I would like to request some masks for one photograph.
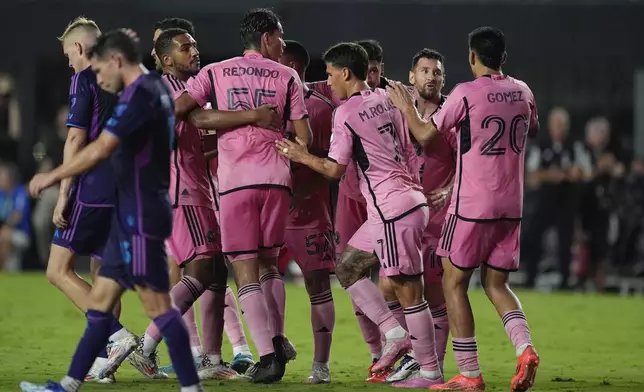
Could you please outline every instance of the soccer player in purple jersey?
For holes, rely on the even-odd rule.
[[[255,9],[245,14],[240,30],[245,49],[244,55],[204,67],[188,87],[188,93],[178,98],[176,111],[180,118],[189,113],[192,120],[200,129],[216,129],[218,133],[218,177],[220,200],[220,218],[223,251],[232,262],[238,287],[239,298],[253,338],[261,357],[251,373],[254,382],[275,382],[283,377],[287,356],[285,350],[284,323],[285,297],[284,284],[276,268],[277,258],[283,243],[290,204],[291,182],[290,163],[274,150],[273,142],[284,135],[286,122],[291,121],[295,134],[308,143],[311,133],[300,79],[295,71],[276,62],[283,53],[283,29],[278,17],[269,9]],[[212,121],[234,113],[243,115],[268,103],[283,118],[282,123],[275,127],[277,132],[266,127],[249,125],[239,127],[239,122]],[[199,111],[209,100],[214,110]]]
[[[237,302],[235,295],[231,288],[226,285],[224,315],[224,330],[233,348],[234,357],[230,367],[242,375],[254,364],[252,355],[248,346],[239,314]],[[163,31],[173,28],[179,28],[185,30],[192,37],[196,39],[194,27],[190,21],[180,18],[168,18],[156,22],[154,27],[152,56],[155,60],[157,71],[163,72],[162,65],[159,61],[154,48],[155,43]],[[195,311],[194,306],[184,313],[183,318],[189,330],[192,350],[198,369],[202,366],[203,349],[198,327],[195,318]],[[216,216],[218,216],[218,197],[215,185],[217,181],[216,176],[216,151],[210,151],[206,138],[214,141],[216,149],[216,135],[207,135],[202,133],[204,154],[211,159],[208,165],[208,177],[213,201],[212,205]],[[168,255],[171,284],[176,285],[182,279],[181,269],[172,255]],[[207,290],[199,297],[200,309],[208,309],[211,303],[217,299],[218,294],[211,290]],[[201,327],[204,335],[204,341],[208,342],[219,341],[213,328],[206,328]],[[158,368],[161,373],[175,373],[171,364]],[[188,84],[193,78],[189,77]]]
[[[173,222],[172,235],[166,242],[167,249],[177,264],[184,269],[184,277],[172,287],[170,294],[173,301],[182,313],[189,309],[199,296],[204,294],[208,296],[201,309],[204,326],[208,331],[204,336],[204,354],[200,359],[199,379],[223,379],[230,380],[242,378],[222,362],[221,349],[223,337],[223,312],[225,304],[226,283],[228,272],[221,253],[219,228],[215,217],[209,181],[209,166],[202,149],[201,131],[187,121],[177,121],[175,126],[176,132],[172,148],[170,177],[171,181],[170,198],[173,208]],[[162,78],[175,98],[181,95],[189,78],[198,72],[200,65],[196,41],[183,29],[167,29],[156,40],[155,50],[163,67]],[[140,346],[129,358],[130,363],[145,376],[152,379],[167,378],[167,374],[158,371],[156,350],[162,338],[161,334],[155,323],[151,323],[142,338]]]
[[[57,228],[53,237],[46,274],[50,282],[59,289],[83,312],[87,312],[87,299],[91,286],[74,271],[77,255],[91,256],[92,280],[96,275],[109,231],[109,225],[114,203],[114,180],[112,170],[107,161],[75,178],[70,177],[61,181],[59,197],[52,219]],[[94,21],[80,16],[70,23],[60,38],[64,52],[75,72],[71,82],[69,98],[69,114],[67,120],[68,133],[64,150],[64,162],[68,162],[88,143],[98,138],[118,99],[115,95],[101,89],[98,85],[95,74],[91,71],[87,52],[101,33]],[[96,375],[106,368],[116,365],[117,358],[136,344],[136,337],[116,322],[110,337],[109,351],[101,350],[85,381],[105,383],[114,383],[114,375],[99,379]],[[120,311],[120,302],[115,313],[118,319]]]
[[[156,73],[148,73],[142,64],[138,41],[132,32],[118,30],[99,37],[89,55],[92,69],[101,88],[114,93],[121,93],[113,115],[98,138],[68,161],[51,172],[36,175],[30,183],[30,193],[35,196],[58,181],[87,172],[109,158],[114,172],[116,183],[116,200],[108,242],[96,282],[88,296],[87,327],[74,355],[68,374],[61,382],[40,386],[24,382],[20,385],[23,391],[78,391],[92,362],[108,339],[111,327],[116,321],[112,313],[115,305],[126,289],[135,289],[149,318],[154,320],[164,337],[181,385],[184,392],[197,392],[202,390],[190,349],[188,333],[178,310],[174,309],[169,292],[170,288],[164,240],[169,237],[172,227],[172,211],[168,196],[170,152],[174,136],[174,111],[170,92]]]
[[[329,83],[337,96],[347,100],[334,112],[333,133],[328,158],[320,158],[308,153],[303,142],[294,143],[285,139],[275,143],[282,155],[307,166],[329,178],[340,178],[350,160],[355,160],[360,170],[360,189],[368,204],[368,219],[350,240],[336,267],[336,276],[358,306],[380,329],[386,340],[382,356],[373,367],[374,372],[388,367],[413,348],[421,369],[417,378],[393,385],[399,387],[426,387],[443,382],[435,349],[434,326],[427,302],[423,298],[423,266],[421,250],[422,237],[429,218],[429,208],[418,179],[418,162],[406,123],[401,113],[391,103],[382,89],[371,90],[366,83],[368,64],[367,53],[358,45],[353,43],[340,43],[329,49],[324,55]],[[379,263],[390,280],[403,309],[409,333],[396,320],[378,289],[364,274]]]
[[[332,337],[335,321],[335,311],[329,276],[334,267],[335,255],[331,214],[331,191],[329,183],[323,176],[302,165],[293,168],[293,182],[294,194],[288,223],[286,228],[285,245],[293,255],[296,262],[302,270],[311,305],[311,323],[313,328],[314,346],[314,355],[311,373],[306,382],[314,384],[331,383],[329,360]],[[317,156],[326,156],[329,149],[332,126],[332,115],[335,105],[329,100],[313,90],[303,86],[305,104],[309,117],[313,137],[310,149]],[[310,61],[309,53],[303,45],[296,41],[285,41],[286,45],[279,62],[294,69],[302,81]]]
[[[436,347],[437,353],[442,369],[449,332],[449,327],[441,280],[443,272],[440,258],[435,253],[447,211],[455,172],[456,136],[452,133],[446,133],[424,148],[414,140],[419,162],[421,184],[432,209],[429,223],[423,236],[423,250],[425,298],[429,305],[435,325]],[[447,97],[441,94],[445,81],[445,68],[443,56],[437,51],[425,48],[420,51],[413,57],[409,77],[409,82],[413,89],[416,107],[423,118],[428,119],[441,108]],[[406,355],[395,373],[388,377],[387,382],[400,381],[411,377],[419,370],[419,365],[411,355]],[[395,293],[385,277],[381,276],[380,287],[387,301],[395,300]],[[401,306],[395,301],[394,305]],[[392,310],[395,317],[397,312]]]
[[[458,391],[465,390],[483,390],[485,386],[479,365],[472,312],[467,292],[473,270],[480,266],[485,292],[501,317],[506,331],[516,350],[518,362],[510,387],[511,392],[527,391],[533,385],[539,358],[533,346],[527,322],[520,303],[508,285],[508,273],[517,270],[519,261],[519,237],[523,198],[524,150],[526,135],[535,135],[538,130],[538,114],[533,94],[525,83],[503,74],[501,69],[506,59],[505,37],[500,30],[490,27],[480,27],[469,34],[469,61],[475,80],[457,85],[439,112],[433,115],[429,121],[423,120],[414,106],[412,98],[401,84],[397,83],[390,90],[390,96],[395,105],[403,111],[413,134],[420,143],[427,144],[444,133],[455,132],[458,138],[457,173],[454,185],[454,192],[443,229],[437,253],[441,256],[444,269],[443,282],[454,351],[460,374],[445,384],[430,388],[436,390]]]

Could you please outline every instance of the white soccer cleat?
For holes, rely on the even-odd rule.
[[[97,377],[101,379],[108,377],[114,374],[120,366],[137,347],[139,343],[135,335],[130,335],[115,342],[110,343],[107,347],[108,359],[104,367],[98,372]]]
[[[213,364],[209,357],[207,355],[203,355],[201,362],[201,366],[198,372],[199,380],[250,380],[250,377],[238,373],[222,361],[218,364]]]
[[[128,360],[132,366],[140,372],[145,377],[149,379],[168,379],[168,375],[166,373],[159,371],[158,364],[158,359],[156,351],[148,356],[144,355],[140,347],[135,349],[128,358]]]
[[[26,392],[65,392],[65,390],[60,384],[50,381],[46,384],[36,384],[24,381],[20,383],[21,391]]]
[[[330,371],[328,364],[318,363],[314,362],[312,368],[311,375],[307,378],[306,382],[309,384],[328,384],[331,382]]]
[[[386,382],[389,383],[401,381],[408,379],[415,372],[420,370],[420,366],[416,360],[412,357],[408,355],[405,355],[402,360],[400,364],[396,369],[391,375],[387,377]]]
[[[96,358],[96,359],[85,378],[85,382],[97,383],[102,384],[110,384],[115,383],[115,379],[114,374],[108,376],[103,378],[99,378],[99,374],[102,369],[107,365],[108,360],[104,358]]]

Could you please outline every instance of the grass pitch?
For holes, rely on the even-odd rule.
[[[550,294],[519,292],[541,360],[541,364],[534,391],[591,392],[644,391],[644,300],[640,298],[624,298],[611,296]],[[19,381],[44,382],[49,378],[58,380],[66,373],[71,357],[85,325],[84,317],[64,296],[48,283],[42,274],[0,275],[0,391],[18,391]],[[348,296],[342,289],[335,289],[336,317],[331,363],[333,384],[326,386],[310,386],[303,383],[309,373],[313,351],[309,314],[309,301],[304,289],[290,284],[287,288],[286,334],[298,350],[298,360],[288,365],[285,378],[280,384],[267,386],[233,382],[205,382],[206,391],[223,390],[230,392],[263,390],[282,391],[299,391],[320,390],[330,392],[391,389],[385,385],[368,385],[363,382],[369,362],[369,355],[356,323]],[[499,318],[481,291],[475,291],[471,294],[476,316],[477,335],[483,372],[489,391],[507,391],[515,366],[514,350],[506,336]],[[180,388],[176,379],[161,381],[145,380],[126,362],[117,374],[117,383],[112,385],[85,385],[84,391],[176,391]],[[124,298],[122,323],[138,335],[143,332],[148,323],[135,295],[129,292]],[[456,369],[449,346],[446,362],[446,377],[454,376]],[[231,360],[230,344],[224,341],[224,358]],[[163,365],[169,361],[165,347],[159,347]]]

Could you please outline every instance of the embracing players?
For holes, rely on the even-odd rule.
[[[398,83],[390,91],[391,100],[403,112],[416,139],[424,145],[444,133],[453,132],[458,136],[457,174],[454,185],[454,192],[444,225],[437,253],[441,256],[444,269],[443,282],[454,352],[460,373],[446,384],[434,386],[430,389],[451,391],[470,390],[483,390],[485,386],[479,367],[473,317],[467,293],[472,272],[479,266],[486,294],[500,315],[509,338],[515,347],[518,363],[509,389],[513,392],[527,391],[533,384],[540,358],[533,347],[525,315],[517,298],[507,285],[509,272],[517,270],[519,262],[519,237],[523,198],[524,150],[526,135],[535,135],[538,130],[538,114],[533,94],[525,83],[503,74],[501,70],[507,55],[504,35],[500,30],[490,27],[480,27],[469,34],[469,62],[475,79],[456,86],[441,109],[426,122],[422,119],[405,87]]]
[[[301,82],[295,71],[278,63],[283,51],[283,29],[278,17],[268,9],[255,9],[245,15],[240,30],[245,51],[243,56],[212,64],[203,68],[176,103],[176,113],[181,118],[187,116],[201,129],[216,129],[218,134],[218,177],[220,201],[220,219],[223,252],[232,263],[238,288],[239,298],[252,337],[260,354],[260,360],[251,372],[253,382],[275,382],[283,377],[286,361],[284,332],[285,286],[276,267],[277,257],[283,244],[291,197],[291,175],[289,162],[275,151],[273,143],[284,135],[286,122],[291,121],[295,134],[308,144],[311,135]],[[253,109],[273,109],[283,120],[273,131],[255,124]],[[213,110],[199,110],[210,100]]]

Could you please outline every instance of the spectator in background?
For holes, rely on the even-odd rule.
[[[576,213],[577,195],[577,186],[582,174],[581,168],[584,164],[583,144],[574,142],[568,138],[570,124],[569,115],[565,109],[558,107],[551,110],[548,117],[548,138],[532,146],[527,153],[526,168],[527,172],[526,185],[535,189],[536,213],[531,216],[526,227],[524,258],[527,270],[527,287],[534,288],[542,256],[542,245],[543,235],[548,228],[554,226],[558,234],[558,259],[562,281],[559,289],[567,289],[570,274],[571,254]]]
[[[603,283],[604,267],[607,261],[611,256],[609,236],[611,226],[611,218],[613,214],[618,185],[617,180],[624,175],[624,165],[617,160],[617,153],[611,146],[611,131],[609,121],[604,117],[590,118],[586,124],[585,133],[586,149],[588,166],[584,168],[584,177],[586,181],[582,189],[580,209],[583,234],[582,248],[584,257],[580,257],[579,279],[577,285],[579,289],[584,289],[587,279],[595,278],[595,286],[598,291],[603,291]]]
[[[65,141],[67,136],[68,129],[66,126],[66,122],[69,111],[68,105],[64,105],[59,110],[52,126],[46,129],[41,132],[41,140],[34,149],[34,155],[39,163],[39,172],[47,172],[62,164]],[[49,257],[51,241],[55,228],[52,220],[55,207],[58,199],[59,187],[55,186],[42,192],[40,197],[34,209],[32,220],[34,225],[35,239],[38,253],[42,263],[45,265]]]
[[[30,214],[30,200],[26,188],[19,184],[18,171],[14,164],[0,163],[0,270],[20,271],[22,263],[22,256],[28,248],[30,244],[31,233]]]
[[[639,250],[639,244],[643,242],[644,226],[644,159],[637,158],[632,161],[630,171],[624,180],[616,210],[619,219],[620,233],[615,248],[614,262],[619,268],[621,275],[628,276],[644,276],[644,267]]]
[[[18,141],[20,134],[20,113],[18,101],[14,88],[13,78],[7,74],[0,74],[0,156],[5,162],[17,163],[18,155]]]

